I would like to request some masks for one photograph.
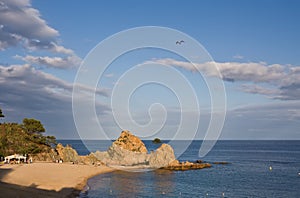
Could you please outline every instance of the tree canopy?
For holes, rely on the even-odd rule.
[[[5,117],[3,113],[2,112],[1,107],[0,109],[0,118],[3,117],[1,118]]]
[[[40,134],[30,133],[29,133],[25,130],[24,129],[23,125],[21,125],[17,123],[3,123],[5,124],[1,124],[0,137],[0,156],[5,156],[17,153],[20,154],[35,154],[43,152],[46,152],[50,150],[52,146],[56,145],[56,140],[54,136],[44,136]]]
[[[34,133],[39,134],[46,131],[45,130],[45,129],[42,124],[39,120],[37,120],[30,118],[24,118],[23,121],[23,126],[25,130],[29,133],[33,134]]]
[[[32,118],[24,118],[22,124],[14,123],[4,123],[0,124],[0,156],[5,156],[17,153],[20,154],[35,154],[43,152],[48,152],[51,148],[57,144],[55,136],[43,136],[42,133],[45,132],[45,128],[40,121]],[[0,112],[0,117],[4,117],[1,110]]]

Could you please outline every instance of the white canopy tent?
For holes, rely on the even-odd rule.
[[[18,154],[13,154],[15,155],[12,155],[5,157],[4,162],[6,163],[10,163],[10,161],[15,159],[15,161],[16,159],[18,163],[20,163],[22,159],[25,163],[26,161],[26,157],[22,155]]]

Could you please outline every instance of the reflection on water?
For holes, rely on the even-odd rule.
[[[90,189],[85,195],[81,195],[82,198],[111,197],[197,197],[208,197],[212,198],[233,197],[278,197],[283,198],[300,197],[300,177],[298,174],[300,171],[300,141],[219,141],[212,151],[203,160],[208,162],[219,161],[230,161],[229,165],[213,165],[211,169],[207,169],[188,171],[180,171],[174,172],[163,170],[140,172],[135,172],[117,171],[96,176],[88,181]],[[189,148],[179,159],[183,161],[187,160],[192,161],[198,159],[198,152],[201,141],[194,141]],[[173,147],[181,147],[180,141]],[[148,148],[151,148],[151,142],[145,142],[149,144]],[[268,170],[271,165],[272,171]]]
[[[169,171],[165,170],[154,170],[156,171],[140,172],[135,172],[117,171],[112,174],[111,173],[100,175],[96,177],[89,181],[90,189],[88,193],[88,197],[99,197],[100,194],[105,195],[110,195],[110,197],[145,197],[145,194],[140,193],[146,192],[150,192],[149,197],[157,196],[167,194],[171,194],[175,191],[174,172]],[[144,184],[147,179],[147,185]],[[102,192],[98,191],[101,190]]]

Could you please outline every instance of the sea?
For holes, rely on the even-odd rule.
[[[181,156],[177,156],[180,161],[191,161],[202,160],[209,163],[225,161],[230,163],[225,165],[215,164],[210,168],[197,170],[181,171],[174,171],[160,170],[136,172],[120,171],[116,171],[96,176],[88,180],[86,191],[81,193],[80,198],[113,197],[209,197],[213,197],[217,198],[230,197],[246,198],[250,197],[273,198],[296,198],[300,197],[300,141],[270,141],[240,141],[222,140],[218,141],[211,151],[204,158],[199,158],[198,154],[202,141],[193,141]],[[63,144],[69,144],[78,151],[79,155],[86,155],[97,150],[104,151],[111,145],[111,141],[99,140],[101,141],[92,140],[83,142],[79,140],[59,140]],[[159,146],[151,141],[143,141],[149,150],[154,150]],[[172,141],[172,148],[180,147],[187,142],[182,141]],[[168,143],[165,139],[163,142]]]

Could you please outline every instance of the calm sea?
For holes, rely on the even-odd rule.
[[[231,163],[227,165],[215,165],[211,168],[207,169],[179,172],[162,171],[162,170],[143,172],[128,172],[116,171],[111,173],[99,175],[90,179],[88,182],[89,190],[81,195],[82,198],[107,197],[276,197],[280,198],[285,197],[289,198],[296,197],[300,197],[300,164],[300,141],[218,141],[212,151],[205,157],[202,160],[209,162],[220,161],[226,161]],[[198,152],[202,141],[193,141],[189,148],[178,159],[193,161],[199,159]],[[72,145],[80,154],[84,155],[90,152],[81,141],[73,140],[62,140],[58,142]],[[87,144],[91,151],[100,150],[105,151],[111,143],[110,141],[88,141]],[[149,151],[154,149],[158,146],[149,141],[144,141]],[[182,141],[177,141],[171,146],[179,147],[185,143]]]

